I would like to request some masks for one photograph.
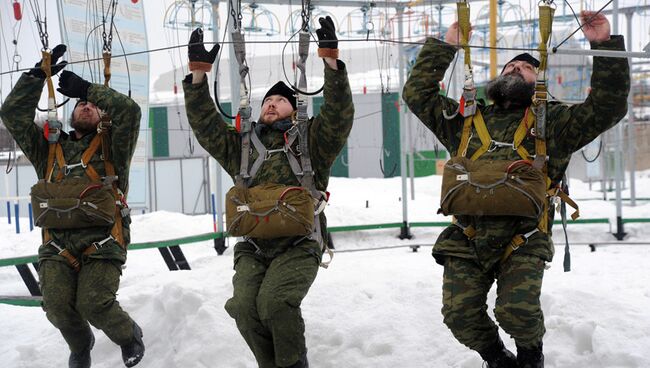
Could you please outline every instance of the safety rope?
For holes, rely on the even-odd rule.
[[[111,76],[111,70],[110,72],[111,64],[112,44],[114,24],[114,19],[117,8],[117,0],[112,0],[108,6],[108,9],[104,10],[104,1],[102,1],[102,39],[103,43],[102,52],[102,56],[104,64],[104,85],[108,87]],[[107,35],[106,28],[108,15],[110,15],[110,25]]]
[[[42,13],[38,2],[34,0],[30,0],[29,3],[33,13],[42,47],[41,52],[42,56],[41,69],[44,73],[46,77],[46,83],[48,92],[47,117],[46,124],[44,128],[44,132],[48,142],[51,146],[57,143],[61,133],[62,127],[62,123],[58,120],[55,92],[54,86],[51,77],[51,52],[49,45],[47,27],[47,11],[45,2],[44,14]],[[53,160],[54,156],[51,154],[48,160]],[[46,177],[46,181],[51,178]]]
[[[545,142],[546,138],[546,122],[548,95],[547,88],[546,74],[548,54],[548,46],[551,34],[553,17],[555,9],[553,4],[553,0],[542,0],[539,5],[539,24],[540,40],[538,48],[540,55],[540,65],[538,69],[538,76],[535,85],[535,92],[533,98],[533,108],[536,117],[535,130],[534,132],[537,150],[534,162],[535,167],[542,170],[546,173],[546,164],[547,158]]]
[[[236,127],[241,136],[242,151],[239,176],[238,174],[235,179],[235,185],[242,187],[247,187],[247,182],[251,177],[249,170],[249,165],[251,138],[252,123],[251,118],[252,110],[250,102],[250,96],[249,89],[247,85],[247,79],[249,72],[249,68],[246,61],[246,45],[244,36],[241,25],[242,14],[241,11],[241,0],[237,1],[237,13],[235,13],[235,8],[232,0],[230,0],[231,14],[233,21],[233,30],[231,33],[231,38],[236,59],[239,67],[240,85],[240,94],[239,109],[236,118]]]
[[[459,111],[462,116],[466,118],[475,115],[477,110],[476,97],[477,92],[475,86],[473,75],[473,69],[471,59],[471,54],[469,44],[469,40],[471,28],[470,21],[470,9],[469,4],[466,0],[457,2],[457,10],[460,39],[460,44],[464,51],[464,69],[465,75],[462,95],[459,106]]]

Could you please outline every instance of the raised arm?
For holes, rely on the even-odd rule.
[[[324,101],[319,113],[312,121],[309,134],[309,146],[314,166],[321,170],[329,170],[338,155],[345,144],[350,133],[354,118],[354,107],[345,64],[338,59],[338,41],[336,35],[334,23],[328,15],[326,18],[319,18],[321,28],[316,31],[319,41],[319,54],[323,59],[325,65],[324,76],[325,83],[323,90]]]
[[[319,113],[313,120],[310,127],[309,142],[310,149],[314,164],[329,169],[344,146],[351,131],[354,118],[354,107],[346,69],[344,62],[338,61],[338,70],[334,70],[325,65],[325,83],[323,91],[324,101]]]
[[[43,134],[43,130],[34,123],[35,113],[45,82],[46,76],[41,67],[42,61],[39,61],[32,70],[22,75],[0,108],[0,118],[23,152],[34,166],[39,178],[43,178],[48,152],[48,144]],[[66,50],[66,45],[59,45],[52,49],[50,74],[54,75],[64,68],[67,62],[63,61],[57,64],[58,59],[62,57]]]
[[[44,84],[44,80],[27,74],[23,74],[5,100],[0,110],[0,118],[9,132],[23,152],[36,169],[39,178],[43,178],[48,152],[48,144],[43,134],[43,130],[34,123],[35,111],[41,95]]]
[[[205,150],[218,161],[221,166],[234,178],[239,172],[241,152],[241,141],[239,133],[231,126],[226,123],[216,109],[211,97],[205,75],[210,70],[219,50],[219,45],[215,44],[211,50],[207,51],[203,43],[203,32],[197,28],[191,35],[188,47],[188,56],[192,73],[184,79],[183,84],[187,117],[190,124],[198,141]]]
[[[72,72],[64,71],[59,80],[59,91],[67,96],[87,101],[98,107],[111,120],[111,160],[120,183],[120,189],[127,192],[129,180],[129,168],[138,138],[141,115],[141,110],[135,101],[123,94],[103,85],[90,83]]]
[[[116,166],[128,166],[133,155],[138,138],[141,118],[141,110],[139,105],[132,99],[127,96],[112,89],[99,84],[91,84],[88,93],[88,101],[93,103],[110,116],[112,123],[111,135],[112,143],[111,145],[113,162]]]
[[[630,77],[628,60],[625,58],[593,57],[593,71],[591,79],[591,90],[585,102],[568,107],[564,106],[558,106],[549,110],[549,119],[552,123],[549,132],[559,147],[569,154],[578,150],[590,142],[603,132],[617,124],[625,115],[627,111],[627,99],[630,88]],[[594,17],[591,22],[583,27],[586,37],[591,43],[592,49],[605,50],[625,50],[623,36],[610,36],[609,24],[604,15],[600,14],[593,17],[594,12],[582,12],[582,19]]]
[[[451,152],[456,149],[459,144],[458,137],[462,128],[462,121],[459,116],[450,120],[445,119],[443,112],[452,113],[459,107],[457,102],[440,94],[440,83],[443,79],[446,71],[454,57],[456,51],[456,47],[442,41],[430,37],[421,49],[414,66],[404,86],[402,97],[409,108],[436,136],[447,149]]]

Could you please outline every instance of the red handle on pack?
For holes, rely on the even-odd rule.
[[[522,166],[531,166],[532,168],[532,162],[528,160],[519,160],[513,162],[507,167],[506,172],[507,173],[509,174],[515,169]]]
[[[79,198],[80,199],[81,199],[90,191],[95,189],[99,189],[103,186],[100,184],[93,184],[95,185],[90,185],[87,187],[80,193]]]
[[[22,18],[22,13],[20,4],[17,0],[13,3],[13,7],[14,15],[16,21],[20,21]]]
[[[241,116],[239,112],[236,116],[235,123],[235,127],[237,131],[237,132],[241,132]]]
[[[285,189],[281,194],[279,199],[282,200],[287,193],[293,190],[297,190],[300,191],[305,189],[301,187],[290,187],[286,189]]]

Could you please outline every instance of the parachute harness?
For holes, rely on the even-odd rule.
[[[540,30],[541,39],[538,49],[540,56],[540,65],[531,107],[526,112],[515,133],[513,143],[497,142],[491,138],[481,113],[477,108],[476,93],[471,62],[470,49],[468,44],[470,28],[470,10],[466,0],[457,2],[457,7],[461,48],[465,50],[465,79],[458,112],[465,118],[459,147],[455,155],[465,157],[475,128],[482,145],[471,155],[471,160],[475,160],[486,152],[491,152],[498,148],[509,147],[517,152],[523,160],[530,160],[531,156],[521,144],[530,130],[534,134],[535,140],[535,154],[532,165],[543,172],[546,177],[548,199],[545,203],[543,214],[536,228],[525,234],[515,235],[503,253],[501,263],[507,261],[510,255],[521,246],[527,243],[529,237],[539,231],[548,233],[548,220],[550,203],[554,203],[558,198],[562,200],[561,211],[564,225],[566,221],[566,203],[577,210],[571,216],[574,220],[579,216],[578,205],[558,186],[552,188],[547,168],[548,158],[546,147],[546,120],[548,96],[546,80],[546,73],[548,54],[548,44],[550,39],[554,9],[553,0],[542,0],[539,4]],[[461,228],[466,236],[471,240],[477,234],[472,225],[465,226],[461,224],[454,218],[453,223]],[[565,250],[565,260],[564,265],[565,271],[570,271],[568,241]]]

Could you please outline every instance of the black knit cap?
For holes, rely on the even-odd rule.
[[[291,104],[294,110],[296,110],[296,99],[294,90],[281,81],[279,81],[273,86],[269,89],[262,100],[262,104],[267,97],[274,95],[280,95],[286,98]]]
[[[540,64],[539,60],[538,60],[531,55],[527,53],[523,53],[516,56],[505,64],[504,68],[503,68],[501,73],[503,73],[503,71],[507,65],[515,61],[523,61],[528,63],[532,65],[536,68],[538,68]]]

